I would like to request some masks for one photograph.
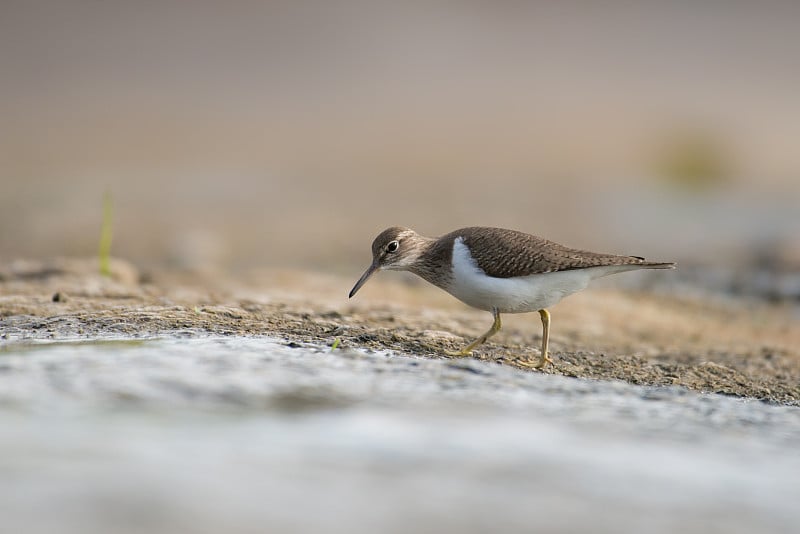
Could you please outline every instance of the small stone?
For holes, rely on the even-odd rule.
[[[66,295],[60,292],[56,292],[52,297],[52,301],[55,302],[66,302]]]

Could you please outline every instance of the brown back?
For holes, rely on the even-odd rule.
[[[604,254],[570,248],[536,236],[508,229],[477,227],[461,228],[444,236],[438,242],[450,244],[446,248],[452,251],[452,244],[457,237],[463,238],[477,264],[489,277],[505,278],[591,267],[617,265],[667,266],[666,264],[650,263],[639,257]]]

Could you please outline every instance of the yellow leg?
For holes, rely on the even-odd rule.
[[[484,343],[501,329],[500,313],[495,308],[492,311],[494,317],[494,321],[490,329],[471,343],[460,350],[454,352],[450,351],[446,351],[447,355],[456,357],[469,356],[475,348]]]
[[[550,313],[545,309],[539,310],[543,328],[543,333],[541,355],[539,363],[539,367],[544,367],[547,363],[554,364],[553,360],[549,356],[548,352],[549,346]]]
[[[538,362],[519,361],[519,364],[524,366],[538,369],[543,367],[548,363],[553,363],[553,360],[549,356],[548,352],[549,342],[549,337],[550,315],[546,309],[542,309],[538,311],[542,322],[543,330],[541,352],[541,356]]]

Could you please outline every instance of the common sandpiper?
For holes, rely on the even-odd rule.
[[[490,227],[471,227],[459,229],[435,239],[422,236],[406,227],[391,227],[380,233],[372,243],[372,263],[350,291],[350,299],[376,271],[383,270],[410,271],[469,305],[493,313],[494,323],[486,332],[460,350],[446,353],[451,356],[467,356],[501,329],[500,313],[514,313],[539,312],[543,328],[541,349],[538,361],[519,361],[522,366],[540,368],[553,361],[548,354],[550,315],[547,309],[569,295],[586,288],[591,280],[613,274],[640,269],[674,269],[676,264],[671,262],[650,262],[641,257],[597,253],[567,247],[540,237],[517,231]]]

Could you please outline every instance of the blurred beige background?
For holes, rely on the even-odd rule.
[[[407,225],[431,236],[471,224],[500,225],[537,233],[569,245],[706,265],[754,262],[765,255],[800,266],[800,53],[800,3],[788,2],[317,2],[3,2],[0,7],[0,259],[96,254],[106,190],[114,201],[114,254],[143,266],[237,270],[256,266],[302,267],[357,275],[368,261],[370,240],[387,225]]]

